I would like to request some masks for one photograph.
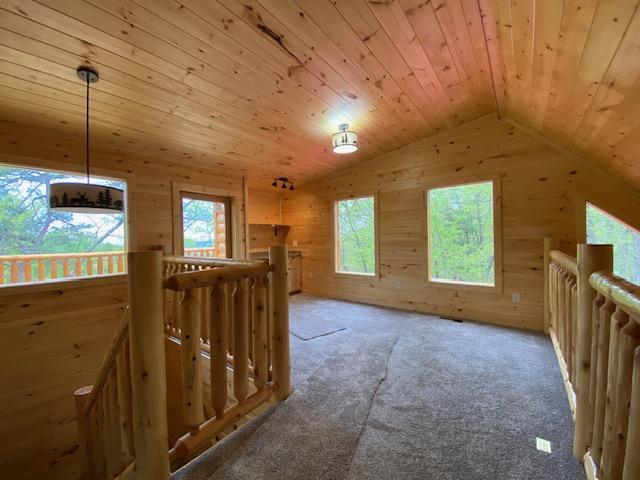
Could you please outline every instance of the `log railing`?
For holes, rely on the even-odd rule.
[[[551,322],[549,326],[549,332],[555,348],[559,353],[558,358],[562,365],[561,369],[572,413],[575,416],[575,396],[573,386],[576,377],[575,352],[575,338],[577,318],[576,302],[577,298],[577,263],[576,258],[567,255],[559,251],[553,250],[550,254],[549,274]]]
[[[13,255],[6,255],[0,256],[0,285],[7,285],[40,281],[73,278],[97,275],[125,273],[125,254],[122,250],[112,252],[90,252],[47,254]],[[207,258],[216,257],[218,253],[218,248],[212,247],[210,248],[184,248],[186,258]]]
[[[593,336],[591,367],[594,373],[591,377],[590,396],[587,414],[590,428],[587,433],[592,439],[587,439],[593,461],[598,467],[599,478],[610,480],[620,479],[631,480],[640,479],[640,287],[610,273],[598,272],[590,276],[590,285],[597,293],[593,306]]]
[[[125,470],[134,460],[133,428],[131,404],[131,394],[129,328],[129,309],[127,308],[111,342],[94,385],[78,389],[74,394],[76,405],[79,441],[83,478],[115,478]]]
[[[116,274],[125,272],[124,257],[124,252],[98,252],[55,254],[45,254],[0,256],[0,285],[7,284],[27,283],[39,281],[109,274]]]
[[[285,246],[270,247],[270,263],[217,260],[205,268],[200,262],[210,260],[168,257],[163,264],[160,251],[128,253],[129,305],[112,340],[94,386],[81,387],[75,393],[83,479],[136,478],[142,480],[169,479],[170,460],[191,458],[218,434],[270,399],[281,400],[290,394],[290,377],[288,323],[287,252]],[[182,422],[191,430],[169,448],[165,344],[165,334],[179,342],[181,361]],[[174,293],[180,314],[179,319],[167,324],[165,310],[166,292]],[[203,306],[207,301],[206,336],[202,336]],[[208,379],[204,379],[203,358],[208,362]],[[177,264],[192,266],[169,274]],[[210,385],[206,400],[204,382]],[[167,325],[175,325],[172,331]]]
[[[574,455],[584,462],[588,477],[604,480],[631,480],[640,478],[640,361],[640,287],[612,274],[613,254],[611,245],[578,245],[577,259],[556,250],[551,250],[552,241],[546,240],[545,257],[548,261],[545,291],[549,322],[549,331],[556,350],[570,400],[575,411]]]
[[[191,430],[177,441],[171,452],[173,458],[189,459],[201,445],[272,397],[280,399],[286,398],[290,392],[289,365],[287,259],[286,246],[270,247],[270,263],[227,260],[204,261],[199,259],[170,257],[165,259],[165,272],[172,272],[165,281],[166,302],[165,332],[179,339],[182,359],[182,421]],[[204,373],[201,359],[203,351],[207,352],[210,398],[204,398]],[[227,387],[228,374],[231,378],[231,389]]]

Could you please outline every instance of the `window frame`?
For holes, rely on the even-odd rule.
[[[334,199],[332,203],[333,216],[332,229],[333,243],[332,241],[333,270],[333,274],[339,276],[345,275],[350,277],[367,279],[380,278],[380,262],[379,255],[380,251],[379,244],[379,231],[378,192],[369,194],[353,195]],[[365,199],[363,198],[372,198],[374,203],[373,209],[374,217],[374,272],[368,273],[341,271],[338,270],[339,260],[338,262],[339,248],[338,237],[339,233],[338,214],[338,208],[339,202],[353,200]]]
[[[184,254],[184,212],[183,203],[185,198],[216,203],[222,203],[225,207],[225,226],[228,226],[226,231],[232,242],[226,242],[226,257],[210,257],[213,258],[233,258],[234,248],[232,235],[234,222],[233,221],[231,213],[231,198],[227,196],[215,195],[184,191],[179,191],[180,199],[179,203],[180,213],[180,245],[183,256]]]
[[[424,255],[426,279],[428,286],[436,288],[445,288],[458,290],[489,291],[499,293],[503,291],[502,240],[501,205],[501,179],[500,174],[456,180],[449,179],[430,183],[425,190],[425,215],[424,219],[425,251]],[[459,187],[492,182],[493,198],[494,262],[494,285],[469,282],[433,279],[431,272],[431,243],[429,231],[430,221],[429,194],[431,190],[454,187]]]
[[[211,200],[215,201],[226,200],[229,208],[225,212],[226,220],[230,222],[230,241],[227,241],[228,258],[238,258],[239,253],[243,250],[241,247],[238,228],[242,221],[239,217],[239,203],[238,192],[230,190],[183,183],[172,181],[172,213],[173,219],[172,223],[173,233],[173,255],[178,256],[184,256],[183,225],[182,199],[185,195],[190,198],[194,198],[199,195],[201,200]]]
[[[62,278],[2,285],[0,289],[0,296],[20,294],[32,291],[48,291],[60,288],[78,288],[88,285],[100,284],[100,281],[116,282],[125,281],[128,274],[128,266],[127,261],[128,253],[137,249],[137,236],[134,228],[135,222],[134,202],[135,194],[135,174],[129,172],[119,171],[97,167],[91,167],[91,175],[97,177],[120,181],[124,183],[124,191],[126,200],[124,214],[124,251],[125,273],[105,273],[76,277]],[[76,176],[85,176],[86,172],[83,167],[63,162],[42,159],[34,157],[27,157],[11,154],[1,154],[0,159],[0,164],[10,167],[64,173]]]

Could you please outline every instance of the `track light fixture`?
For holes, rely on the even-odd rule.
[[[281,182],[281,188],[286,191],[287,187],[288,187],[290,191],[294,191],[295,189],[294,184],[285,177],[274,177],[274,180],[271,185],[275,188],[279,187],[278,186],[278,182]]]

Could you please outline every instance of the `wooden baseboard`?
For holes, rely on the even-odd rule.
[[[575,421],[576,399],[572,385],[570,381],[567,367],[555,332],[551,327],[549,333],[558,361],[569,404],[574,421]]]

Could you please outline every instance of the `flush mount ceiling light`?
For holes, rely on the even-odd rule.
[[[90,182],[89,141],[90,137],[89,132],[89,96],[90,84],[99,81],[98,72],[89,66],[82,66],[77,69],[77,76],[86,83],[86,178],[86,183],[73,183],[67,182],[50,184],[49,201],[50,209],[54,211],[78,213],[121,213],[124,209],[124,191],[113,187],[95,184]]]
[[[354,152],[358,149],[358,141],[356,133],[348,130],[348,124],[341,124],[339,127],[340,132],[334,134],[332,138],[333,147],[333,151],[338,154],[346,154]]]
[[[278,186],[278,182],[281,182],[281,188],[286,190],[288,185],[289,190],[293,191],[294,190],[295,190],[294,184],[285,177],[276,177],[278,178],[274,178],[274,180],[272,184],[271,185],[275,188],[279,187]]]

